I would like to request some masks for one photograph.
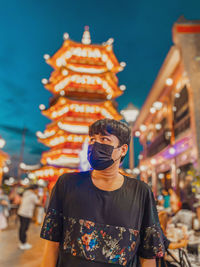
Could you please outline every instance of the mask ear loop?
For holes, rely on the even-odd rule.
[[[114,162],[119,161],[117,160],[121,159],[122,156],[121,155],[118,159],[114,160]],[[117,146],[117,147],[113,149],[117,149],[121,147],[122,146]]]

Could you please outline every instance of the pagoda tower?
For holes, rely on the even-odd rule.
[[[122,116],[117,112],[115,98],[121,95],[125,89],[125,85],[118,86],[117,72],[122,71],[125,66],[124,62],[119,63],[114,54],[112,46],[113,38],[100,45],[91,44],[89,28],[85,27],[81,43],[75,42],[69,39],[69,35],[65,32],[64,37],[64,42],[61,48],[51,57],[48,55],[44,55],[46,62],[54,69],[49,79],[42,79],[45,88],[51,92],[53,96],[50,100],[48,109],[42,104],[40,105],[41,113],[52,121],[43,132],[37,132],[38,140],[45,145],[50,148],[48,152],[43,152],[41,159],[42,167],[31,172],[39,178],[45,179],[49,181],[55,182],[60,175],[66,172],[85,170],[80,162],[85,162],[86,153],[82,152],[86,150],[89,139],[88,133],[89,125],[99,119],[108,118],[120,120]]]

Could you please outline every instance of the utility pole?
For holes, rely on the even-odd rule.
[[[24,152],[25,142],[25,138],[27,130],[27,127],[26,129],[24,125],[22,132],[22,139],[20,153],[19,157],[18,170],[17,175],[18,179],[20,178],[21,174],[20,164],[23,160]]]

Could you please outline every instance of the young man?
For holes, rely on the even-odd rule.
[[[136,260],[139,256],[142,267],[155,267],[155,257],[163,256],[164,251],[164,247],[153,195],[148,186],[144,183],[135,179],[124,176],[119,173],[119,167],[120,163],[124,158],[127,152],[130,139],[130,130],[127,125],[121,122],[109,119],[104,119],[95,122],[89,129],[90,143],[88,150],[88,159],[93,169],[92,171],[69,174],[65,174],[59,178],[52,192],[50,203],[44,222],[41,233],[41,237],[48,240],[46,243],[42,267],[98,267],[135,266]]]
[[[22,198],[21,203],[18,210],[18,215],[20,220],[19,237],[20,242],[19,247],[19,248],[23,250],[27,250],[31,248],[33,246],[25,241],[27,241],[27,234],[26,234],[30,224],[31,220],[33,216],[34,210],[36,205],[40,205],[41,203],[39,202],[41,202],[37,195],[38,193],[38,185],[31,185],[28,190],[25,191]]]

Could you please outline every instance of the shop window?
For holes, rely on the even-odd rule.
[[[174,105],[176,109],[175,108],[174,115],[174,126],[175,136],[177,136],[181,133],[188,129],[190,126],[190,120],[189,111],[190,113],[189,106],[189,101],[188,90],[186,86],[181,90],[180,95],[178,98],[175,98]]]

